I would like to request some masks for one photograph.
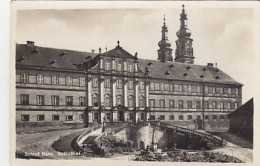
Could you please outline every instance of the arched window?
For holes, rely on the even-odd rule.
[[[144,108],[145,106],[145,100],[144,96],[140,96],[139,101],[139,106],[140,108]]]
[[[128,106],[130,107],[134,107],[134,96],[132,95],[131,94],[128,98]]]
[[[105,106],[107,107],[111,106],[111,98],[109,94],[108,93],[105,97]]]
[[[96,95],[95,93],[92,97],[93,106],[96,107],[100,106],[99,105],[99,101],[97,93]]]

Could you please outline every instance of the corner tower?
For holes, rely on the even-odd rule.
[[[158,46],[160,47],[158,51],[158,60],[162,61],[163,62],[169,61],[173,61],[171,45],[170,41],[168,39],[168,31],[165,21],[165,15],[164,17],[164,21],[161,32],[162,32],[162,38],[160,42],[158,42]]]
[[[190,30],[187,27],[187,15],[185,12],[184,5],[182,5],[183,8],[180,17],[180,29],[176,34],[178,38],[178,39],[176,42],[175,60],[175,62],[179,62],[193,64],[194,62],[193,49],[192,45],[193,39],[190,38],[191,34]]]

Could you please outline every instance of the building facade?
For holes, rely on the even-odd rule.
[[[16,51],[16,122],[21,123],[39,122],[74,123],[91,124],[95,123],[112,122],[122,122],[129,121],[133,122],[154,121],[163,121],[186,127],[200,129],[228,129],[228,120],[227,115],[241,105],[242,101],[242,84],[237,82],[225,73],[211,63],[204,65],[195,65],[192,44],[191,33],[187,26],[187,15],[183,6],[180,20],[181,24],[180,29],[177,33],[175,59],[173,59],[171,45],[168,39],[168,29],[165,22],[165,17],[162,29],[162,39],[159,41],[158,60],[138,59],[138,54],[132,55],[122,48],[119,41],[114,49],[102,53],[101,49],[96,53],[90,53],[68,50],[40,47],[29,41],[25,44],[17,44]]]

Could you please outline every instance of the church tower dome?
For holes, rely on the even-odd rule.
[[[165,22],[165,15],[164,17],[164,21],[161,32],[162,32],[162,37],[161,41],[158,42],[159,49],[158,52],[158,60],[162,61],[163,62],[169,61],[173,61],[171,45],[170,41],[168,39],[168,29]]]
[[[193,39],[190,38],[191,34],[191,31],[188,29],[187,24],[187,15],[184,8],[184,5],[182,5],[183,8],[180,17],[180,29],[176,34],[178,38],[178,39],[176,42],[175,60],[175,62],[189,63],[192,64],[194,63],[193,49],[192,45]]]

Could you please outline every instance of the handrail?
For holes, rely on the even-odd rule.
[[[151,122],[151,125],[163,128],[168,128],[175,129],[177,131],[181,131],[186,133],[198,135],[204,137],[208,139],[210,139],[218,143],[218,144],[222,144],[222,140],[210,134],[206,133],[199,132],[195,130],[190,129],[178,126],[170,124],[163,123],[161,122],[158,124],[157,124],[153,122]]]

